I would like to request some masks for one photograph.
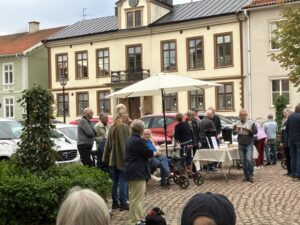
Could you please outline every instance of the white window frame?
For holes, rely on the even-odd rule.
[[[281,21],[284,19],[272,19],[274,20],[269,20],[269,50],[272,51],[278,51],[281,49],[273,49],[272,46],[272,24],[273,24],[279,21]]]
[[[14,83],[14,64],[12,63],[4,63],[2,68],[3,74],[2,72],[3,76],[3,83],[1,84],[6,85],[13,85]],[[11,83],[6,83],[5,80],[5,72],[10,72],[10,69],[9,71],[5,71],[5,66],[9,65],[7,66],[11,65],[12,67],[12,71],[11,69],[12,75],[12,79]]]
[[[271,97],[271,101],[270,103],[272,104],[270,104],[272,108],[276,106],[274,105],[273,104],[273,100],[272,81],[277,80],[281,81],[280,82],[279,91],[279,95],[282,95],[282,80],[288,80],[288,81],[290,80],[286,77],[280,77],[276,78],[271,78],[270,81],[270,85]],[[290,89],[291,91],[290,85],[290,81],[289,83],[289,102],[287,106],[290,106]]]
[[[3,97],[3,118],[14,118],[15,116],[15,97],[11,96],[7,96],[9,97]],[[11,99],[13,100],[13,104],[10,104],[9,102],[8,106],[12,106],[12,110],[13,116],[6,117],[6,111],[7,113],[6,109],[6,105],[7,107],[6,101],[7,99]]]

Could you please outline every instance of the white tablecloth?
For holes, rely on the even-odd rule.
[[[233,148],[219,149],[221,150],[205,149],[198,149],[195,154],[193,158],[193,161],[198,171],[200,168],[200,161],[213,162],[221,162],[226,165],[232,162],[232,160],[236,160],[240,159],[238,147],[231,147]],[[254,145],[253,154],[253,158],[258,158],[258,152]]]

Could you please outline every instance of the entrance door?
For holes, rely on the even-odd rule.
[[[129,110],[128,108],[129,116],[132,119],[137,119],[141,117],[139,107],[140,109],[140,97],[136,97],[134,98],[128,98],[128,102]]]

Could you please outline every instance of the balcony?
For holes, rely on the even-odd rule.
[[[114,83],[130,82],[134,82],[142,80],[147,78],[150,77],[150,70],[142,69],[140,70],[129,70],[115,71],[111,71],[111,82]]]

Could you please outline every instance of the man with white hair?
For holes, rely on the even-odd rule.
[[[200,139],[202,148],[209,148],[209,144],[207,141],[206,137],[209,137],[216,136],[216,128],[212,120],[213,116],[213,112],[211,110],[207,110],[204,117],[200,122],[199,125],[200,135]]]
[[[90,119],[94,118],[93,117],[93,110],[89,108],[85,108],[83,112],[83,116],[82,117],[79,121],[78,128],[78,137],[77,146],[83,165],[90,166],[90,167],[95,166],[93,161],[92,160],[92,154],[91,154],[96,134],[96,132],[93,126],[90,122]]]
[[[252,159],[253,157],[253,153],[254,137],[257,133],[257,128],[254,122],[254,121],[247,119],[248,114],[246,110],[245,109],[241,109],[239,113],[240,120],[239,120],[234,124],[233,129],[233,133],[234,135],[238,134],[238,145],[240,157],[241,161],[243,165],[244,179],[243,177],[242,182],[248,181],[252,183],[254,182],[253,175],[253,171],[254,167]]]

